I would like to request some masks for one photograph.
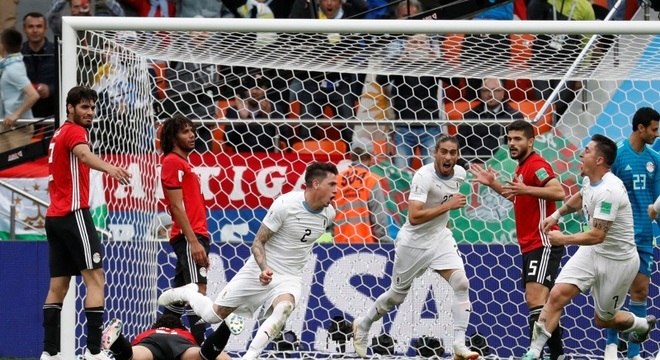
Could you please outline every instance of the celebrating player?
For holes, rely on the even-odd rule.
[[[302,270],[308,261],[314,241],[322,235],[334,221],[335,211],[331,204],[337,189],[337,169],[334,164],[314,162],[308,166],[305,173],[305,191],[291,191],[281,196],[274,201],[264,219],[251,247],[252,255],[241,269],[219,294],[214,303],[211,299],[198,293],[195,284],[167,290],[159,298],[159,304],[166,305],[181,301],[189,303],[194,312],[208,323],[218,323],[233,313],[251,315],[262,305],[266,306],[268,316],[261,325],[243,358],[249,360],[257,359],[261,352],[272,339],[278,335],[300,298],[302,290]],[[202,345],[202,355],[207,359],[214,358],[225,346],[229,333],[222,325]]]
[[[194,126],[191,120],[179,115],[171,118],[164,122],[161,130],[160,141],[163,153],[161,172],[161,179],[163,190],[173,222],[170,238],[170,243],[177,257],[177,261],[175,269],[174,287],[179,287],[191,283],[197,284],[200,294],[206,294],[208,256],[210,244],[206,215],[199,178],[193,171],[187,156],[194,150],[196,135]],[[190,314],[188,318],[192,332],[198,343],[203,342],[206,328],[204,323],[198,323],[199,319],[198,315]],[[165,311],[181,315],[183,308],[169,305]]]
[[[442,135],[435,146],[435,161],[420,168],[413,177],[409,198],[409,212],[408,219],[397,235],[397,247],[392,277],[393,281],[391,288],[380,296],[376,300],[365,316],[356,318],[353,325],[355,351],[361,357],[366,357],[368,336],[371,325],[404,301],[414,280],[430,268],[447,281],[454,291],[454,297],[451,309],[454,321],[454,337],[453,350],[455,359],[476,359],[480,357],[478,353],[468,349],[465,343],[465,335],[471,311],[471,304],[469,298],[469,283],[464,269],[464,265],[451,231],[447,227],[450,210],[461,208],[466,205],[466,197],[459,193],[460,185],[465,181],[466,171],[461,167],[456,165],[459,155],[458,141],[455,137]]]
[[[652,145],[658,136],[660,114],[652,108],[644,107],[637,110],[632,121],[632,127],[633,131],[629,138],[619,144],[616,158],[611,170],[613,174],[620,178],[627,190],[633,212],[635,244],[640,258],[640,269],[630,288],[630,295],[629,310],[638,317],[645,317],[647,313],[647,300],[653,264],[653,248],[654,240],[653,236],[652,219],[647,218],[647,208],[660,194],[660,156],[647,145]],[[607,329],[607,343],[605,351],[605,360],[617,360],[618,332],[612,329]],[[641,348],[639,344],[631,342],[627,346],[628,359],[641,360],[640,354]]]
[[[630,333],[629,340],[637,343],[643,341],[655,324],[656,320],[654,316],[638,317],[632,313],[620,310],[630,286],[638,271],[640,261],[635,247],[632,210],[625,185],[609,170],[615,159],[617,150],[616,145],[612,140],[602,135],[592,135],[592,139],[580,155],[584,179],[582,189],[574,195],[559,209],[544,220],[543,224],[551,243],[557,245],[582,245],[566,264],[560,273],[538,320],[534,325],[532,344],[528,352],[524,355],[523,360],[533,360],[538,359],[544,345],[557,326],[564,307],[581,292],[591,291],[595,307],[595,324],[600,327],[614,329]],[[581,208],[588,221],[589,230],[576,234],[568,235],[552,229],[561,216],[575,212]]]
[[[487,170],[476,164],[471,165],[470,171],[475,175],[477,181],[492,188],[496,192],[513,202],[517,237],[523,257],[522,275],[525,286],[525,297],[529,311],[528,317],[530,342],[532,337],[533,325],[538,319],[539,315],[557,276],[561,259],[564,253],[564,246],[551,245],[541,227],[542,220],[556,210],[555,201],[564,199],[564,192],[549,163],[533,150],[534,140],[534,128],[527,120],[516,120],[507,127],[508,144],[511,158],[518,161],[515,178],[506,184],[502,184],[496,180],[494,172]],[[558,325],[548,343],[551,360],[557,360],[563,353],[561,329]]]
[[[88,87],[76,86],[68,92],[66,100],[67,119],[54,134],[49,146],[49,193],[51,202],[48,208],[45,227],[49,246],[49,259],[50,279],[49,290],[43,307],[44,349],[40,360],[60,360],[60,329],[62,305],[69,288],[71,276],[82,275],[87,291],[84,304],[87,323],[87,348],[84,355],[85,360],[102,360],[109,359],[107,355],[100,351],[104,308],[104,291],[103,250],[89,210],[89,184],[90,168],[103,172],[124,184],[128,183],[130,176],[128,171],[105,162],[91,152],[88,135],[95,113],[97,93]]]

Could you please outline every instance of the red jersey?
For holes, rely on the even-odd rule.
[[[170,189],[182,189],[183,204],[186,214],[194,233],[199,235],[208,236],[208,231],[205,207],[198,176],[192,171],[192,167],[187,160],[173,152],[163,156],[162,160],[161,175],[161,179],[163,190]],[[174,218],[171,233],[171,239],[180,234],[181,234],[181,228]],[[166,196],[165,200],[171,214],[171,206]]]
[[[524,254],[539,248],[546,246],[551,246],[546,234],[543,232],[542,221],[556,210],[556,206],[555,201],[546,200],[529,195],[517,195],[514,200],[514,208],[517,237],[521,251]],[[547,182],[555,177],[554,171],[548,162],[535,152],[533,152],[521,163],[519,163],[516,169],[516,178],[528,186],[543,187]],[[559,228],[556,224],[553,230],[558,230]]]
[[[77,210],[89,208],[90,168],[77,158],[72,151],[74,147],[80,144],[89,144],[87,129],[70,121],[66,121],[60,128],[56,130],[50,142],[48,162],[49,166],[49,185],[50,205],[47,211],[47,216],[64,216]]]
[[[147,338],[154,334],[163,334],[175,336],[179,336],[191,342],[191,345],[195,346],[198,345],[194,337],[188,330],[180,328],[172,329],[165,327],[160,327],[155,329],[150,329],[139,334],[133,339],[132,345],[136,345],[146,338]]]

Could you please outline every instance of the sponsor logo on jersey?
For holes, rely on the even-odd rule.
[[[535,173],[535,174],[539,181],[543,181],[549,177],[549,175],[545,169],[543,168],[539,168]]]
[[[603,214],[610,214],[611,212],[612,204],[609,202],[605,202],[605,201],[601,203],[601,205],[600,212]]]

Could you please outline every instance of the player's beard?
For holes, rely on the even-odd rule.
[[[74,113],[74,123],[78,124],[88,129],[92,127],[92,122],[94,122],[90,120],[88,124],[84,119],[83,121],[83,116],[77,113]]]
[[[512,154],[511,158],[515,160],[517,160],[524,159],[527,155],[529,152],[529,148],[521,149],[522,148],[517,148],[517,153],[514,157]]]

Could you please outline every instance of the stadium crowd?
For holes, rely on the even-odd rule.
[[[369,87],[375,86],[388,111],[384,118],[391,124],[379,129],[386,134],[375,145],[379,158],[390,157],[397,166],[412,171],[431,160],[429,149],[437,135],[448,132],[459,136],[467,161],[485,162],[505,141],[502,125],[514,119],[535,117],[540,104],[545,100],[558,81],[498,80],[380,75],[373,78],[360,74],[300,71],[286,72],[267,69],[204,66],[177,62],[151,64],[152,99],[136,97],[136,76],[130,75],[109,48],[106,59],[96,66],[94,74],[81,74],[100,94],[98,130],[92,133],[103,145],[94,151],[112,153],[118,149],[111,135],[126,122],[125,110],[147,106],[156,108],[157,123],[177,112],[200,120],[231,119],[249,120],[243,125],[212,125],[199,127],[198,151],[241,152],[304,151],[311,148],[348,155],[353,137],[378,137],[362,127],[340,121],[360,119],[360,99]],[[1,94],[4,111],[1,149],[15,148],[44,138],[39,119],[57,116],[57,40],[61,35],[61,15],[87,16],[211,17],[341,19],[417,19],[434,12],[444,3],[436,0],[325,0],[311,1],[255,0],[159,1],[137,0],[53,0],[48,13],[29,12],[17,22],[15,1],[3,1],[1,12],[8,19],[0,22],[3,29],[22,29],[26,37],[19,52],[6,54],[5,65],[12,58],[22,58],[26,68],[18,70],[20,80],[8,81],[10,71],[5,71]],[[448,41],[458,41],[461,47],[459,61],[467,66],[484,58],[511,63],[516,57],[513,36],[465,34],[456,38],[415,36],[405,41],[399,39],[388,45],[386,51],[392,61],[426,61],[451,55],[445,52]],[[444,16],[493,20],[586,20],[604,18],[612,4],[603,0],[573,0],[569,1],[515,0],[496,4],[475,14],[452,14]],[[581,82],[568,82],[553,103],[554,114],[542,117],[541,131],[546,131],[557,122],[581,88]],[[552,54],[553,40],[539,37],[532,47],[533,56],[529,61],[566,54],[560,51]],[[497,120],[491,126],[470,122],[457,127],[450,121],[462,119]],[[200,104],[186,108],[181,104],[188,95],[200,99]],[[25,135],[17,142],[3,139],[19,131]],[[291,120],[279,125],[263,125],[268,119]],[[630,17],[632,7],[617,14],[618,18]],[[339,42],[351,46],[352,39],[345,35]],[[39,95],[35,104],[33,93],[25,84],[30,84]],[[331,37],[317,41],[334,43]],[[322,120],[333,118],[332,126]],[[48,40],[49,29],[55,36]],[[569,38],[563,51],[571,45]]]

